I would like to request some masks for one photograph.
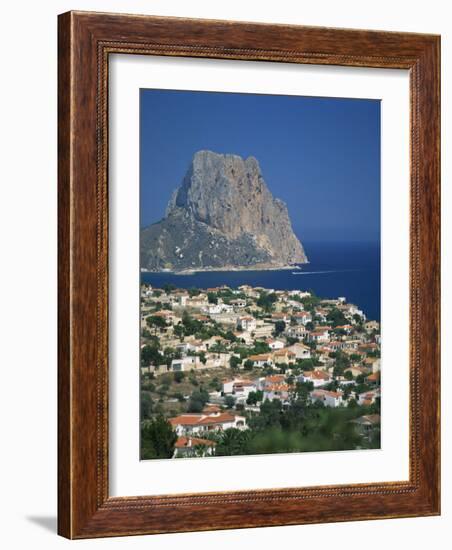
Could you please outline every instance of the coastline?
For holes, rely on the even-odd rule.
[[[302,270],[301,265],[309,264],[308,261],[302,264],[282,265],[266,265],[260,264],[252,266],[233,266],[213,267],[197,268],[193,269],[173,270],[168,269],[164,270],[149,270],[145,268],[140,269],[140,273],[159,274],[186,275],[191,275],[199,273],[216,272],[226,272],[261,271],[299,270]]]

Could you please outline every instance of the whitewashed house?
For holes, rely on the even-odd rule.
[[[266,340],[266,342],[270,348],[270,349],[274,351],[283,349],[285,345],[285,343],[281,340],[269,338],[269,339]]]
[[[315,388],[323,386],[331,382],[332,380],[331,376],[329,373],[322,370],[315,370],[311,371],[304,371],[299,377],[300,382],[312,382]]]
[[[175,448],[173,458],[188,457],[198,457],[211,456],[214,454],[216,442],[205,439],[193,437],[179,436],[175,444]]]
[[[168,419],[178,436],[197,435],[212,431],[222,431],[232,427],[240,430],[244,430],[248,428],[245,417],[226,412],[216,412],[211,414],[184,414]]]
[[[298,342],[286,348],[294,353],[297,360],[308,359],[312,358],[311,357],[311,348],[299,342]]]
[[[182,371],[188,371],[197,368],[200,363],[200,358],[197,356],[187,356],[180,359],[172,359],[171,366],[170,370],[175,372]]]
[[[295,326],[288,326],[284,332],[285,335],[289,337],[296,338],[303,338],[309,333],[304,325],[297,325]]]
[[[300,324],[305,325],[312,321],[312,316],[310,312],[304,311],[300,311],[302,312],[298,312],[293,315],[293,318],[297,324]]]
[[[322,402],[325,406],[335,408],[340,406],[343,404],[342,397],[342,392],[337,392],[319,389],[317,389],[310,392],[310,398],[312,403],[318,402]]]
[[[324,343],[329,341],[329,331],[327,328],[319,327],[317,329],[313,331],[308,334],[308,340],[317,343]]]
[[[253,332],[256,328],[257,324],[255,318],[251,316],[240,316],[238,320],[238,327],[242,329],[244,331]]]
[[[271,353],[267,354],[264,354],[252,355],[247,358],[248,360],[252,361],[254,366],[259,367],[263,367],[267,365],[269,366],[273,366],[274,364],[273,357]]]

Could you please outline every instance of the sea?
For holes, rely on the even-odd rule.
[[[302,242],[310,263],[300,265],[299,269],[240,271],[195,272],[191,274],[157,273],[141,272],[141,281],[156,287],[160,287],[169,282],[180,288],[206,288],[224,285],[234,288],[244,284],[278,290],[312,290],[321,298],[336,298],[342,296],[362,309],[368,319],[380,321],[381,284],[380,277],[381,264],[379,243],[347,242],[320,242],[310,243]]]

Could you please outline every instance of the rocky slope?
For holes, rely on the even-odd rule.
[[[169,269],[174,271],[220,269],[268,269],[282,267],[307,261],[302,245],[293,232],[287,208],[284,202],[272,196],[262,176],[258,162],[253,156],[243,160],[240,156],[219,154],[209,151],[199,151],[195,155],[181,185],[173,194],[168,204],[165,217],[160,221],[141,230],[141,267],[150,271]]]

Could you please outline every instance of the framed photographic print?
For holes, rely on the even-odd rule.
[[[59,534],[78,538],[415,516],[439,514],[439,36],[81,12],[69,12],[59,17]]]

